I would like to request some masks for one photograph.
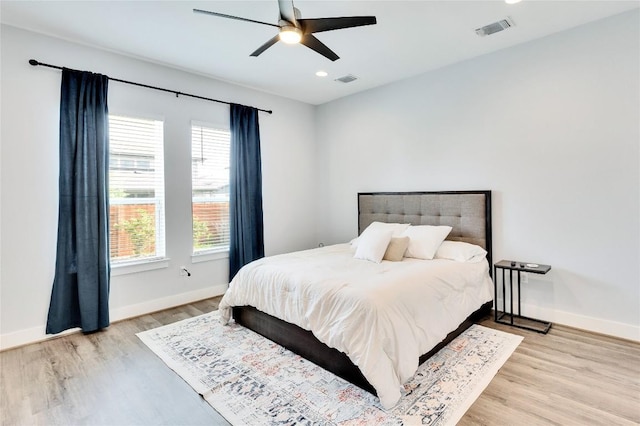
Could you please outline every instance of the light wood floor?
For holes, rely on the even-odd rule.
[[[76,334],[0,353],[0,425],[227,425],[226,421],[148,349],[134,334],[139,332],[217,309],[219,298],[215,298],[113,324],[107,330],[87,335]],[[525,336],[523,342],[462,419],[459,425],[640,425],[640,344],[555,325],[546,336],[497,324],[487,318],[482,325]]]

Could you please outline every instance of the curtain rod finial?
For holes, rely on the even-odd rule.
[[[31,59],[30,58],[29,63],[30,65],[35,66],[39,65],[39,62],[37,60]]]

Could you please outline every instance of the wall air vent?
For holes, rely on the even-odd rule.
[[[482,37],[496,33],[507,29],[514,26],[513,20],[509,17],[498,21],[487,25],[477,29],[475,31],[478,36]]]
[[[354,81],[358,79],[359,78],[351,74],[349,74],[342,77],[335,79],[335,81],[343,83],[349,83]]]

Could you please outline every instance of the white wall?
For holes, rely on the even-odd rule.
[[[2,25],[1,39],[1,216],[0,347],[4,348],[43,338],[55,264],[58,205],[58,152],[60,71],[28,65],[30,57],[46,63],[99,72],[113,77],[273,110],[273,115],[259,113],[263,166],[263,195],[265,230],[265,250],[267,255],[316,246],[315,212],[312,189],[315,185],[314,107],[309,105],[172,69],[43,36]],[[191,264],[190,120],[228,125],[228,106],[158,92],[111,81],[109,89],[109,112],[164,118],[165,127],[167,256],[171,259],[168,268],[112,277],[110,303],[112,320],[220,294],[227,288],[228,258]],[[192,273],[191,278],[180,277],[177,270],[180,265],[186,265]],[[284,139],[283,134],[296,134],[295,140]]]
[[[530,275],[530,283],[523,288],[524,314],[640,341],[640,182],[639,173],[640,77],[639,13],[634,11],[441,69],[319,106],[317,116],[319,215],[319,239],[327,243],[346,241],[357,235],[356,192],[371,191],[492,189],[493,193],[494,260],[517,259],[553,265],[550,273],[542,277]]]

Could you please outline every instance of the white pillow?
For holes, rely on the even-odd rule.
[[[436,253],[434,258],[439,259],[448,259],[460,262],[476,262],[485,258],[487,252],[480,246],[460,241],[443,241]]]
[[[361,235],[359,238],[359,242],[355,253],[354,258],[368,260],[379,264],[382,260],[393,234],[393,230],[380,228],[376,229],[371,229],[367,228]]]
[[[394,231],[392,237],[399,237],[411,224],[390,223],[376,222],[371,223],[362,233],[361,236],[365,232],[370,229],[374,230],[381,229],[389,229]],[[351,247],[357,248],[360,240],[360,236],[350,241]]]
[[[404,231],[403,236],[408,236],[410,239],[409,246],[404,257],[432,260],[438,248],[453,228],[449,226],[441,226],[421,225],[419,226],[411,226]]]

